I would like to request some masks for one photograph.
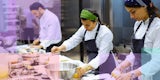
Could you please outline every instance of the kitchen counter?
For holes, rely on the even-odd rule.
[[[41,77],[47,76],[47,73],[45,67],[46,64],[59,64],[61,62],[67,62],[75,64],[78,66],[83,65],[83,63],[77,60],[73,60],[65,56],[61,55],[53,55],[49,53],[43,54],[39,54],[39,58],[38,60],[39,64],[37,64],[39,65],[35,64],[31,66],[26,67],[28,68],[32,68],[31,67],[35,69],[33,70],[39,73],[34,74],[30,75],[31,74],[27,75],[22,75],[12,77],[14,78],[9,77],[10,71],[11,73],[10,62],[14,63],[12,62],[16,62],[18,65],[18,62],[15,61],[20,61],[19,63],[22,63],[23,65],[30,64],[32,64],[28,62],[27,64],[27,61],[24,61],[21,59],[24,54],[23,55],[21,54],[11,54],[3,53],[5,54],[0,54],[0,73],[4,73],[2,74],[0,74],[0,80],[8,80],[6,79],[11,80],[47,80],[45,79],[40,79],[40,76],[39,77],[34,75],[39,75],[37,74],[40,73],[44,74]],[[20,71],[21,69],[20,67],[16,72]],[[28,70],[32,71],[32,69],[25,69]],[[60,69],[59,67],[56,69]],[[16,70],[15,68],[14,70]],[[42,74],[39,74],[40,75]]]

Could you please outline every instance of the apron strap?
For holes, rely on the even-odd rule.
[[[85,35],[87,31],[86,29],[84,33],[83,41],[85,41]]]
[[[151,15],[153,16],[149,19],[149,23],[146,31],[143,37],[144,40],[145,38],[145,37],[149,29],[151,24],[155,17],[155,15]],[[138,30],[140,27],[142,23],[142,21],[137,28],[134,34],[135,36],[135,34]]]
[[[95,39],[96,39],[100,28],[100,24],[98,24],[98,27],[96,32]]]
[[[100,23],[98,23],[98,27],[96,33],[95,38],[95,40],[97,36],[100,28]],[[85,41],[85,35],[87,31],[86,29],[84,33],[83,41]]]
[[[148,28],[147,29],[143,38],[144,40],[145,38],[145,37],[149,29],[152,22],[156,16],[154,15],[153,14],[149,20]]]
[[[142,23],[142,21],[137,28],[134,34],[137,32],[140,27]]]

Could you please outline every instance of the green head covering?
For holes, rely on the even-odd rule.
[[[94,14],[87,10],[84,9],[81,11],[80,18],[84,18],[88,20],[96,20],[97,18]]]

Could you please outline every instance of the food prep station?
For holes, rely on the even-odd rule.
[[[17,52],[19,53],[13,54],[0,54],[0,57],[5,56],[7,57],[5,61],[5,65],[8,69],[8,78],[5,80],[89,80],[87,79],[94,80],[113,80],[110,74],[106,73],[107,74],[102,74],[98,75],[92,74],[88,72],[86,75],[80,78],[73,78],[73,76],[77,67],[84,65],[85,64],[78,60],[74,60],[67,57],[59,54],[45,53],[45,51],[41,49],[37,50],[39,49],[30,48],[28,45],[24,45],[22,46],[17,46]],[[108,78],[110,79],[107,79]]]

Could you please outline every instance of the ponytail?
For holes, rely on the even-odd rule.
[[[157,12],[159,11],[158,8],[157,8],[152,4],[154,3],[149,3],[151,4],[147,6],[147,10],[149,17],[153,16],[154,14],[156,17],[160,17],[160,14]]]
[[[152,9],[155,15],[160,18],[160,16],[159,9],[153,5],[151,9]]]
[[[98,14],[97,13],[93,13],[96,17],[97,15],[98,21],[101,25],[102,23]]]

